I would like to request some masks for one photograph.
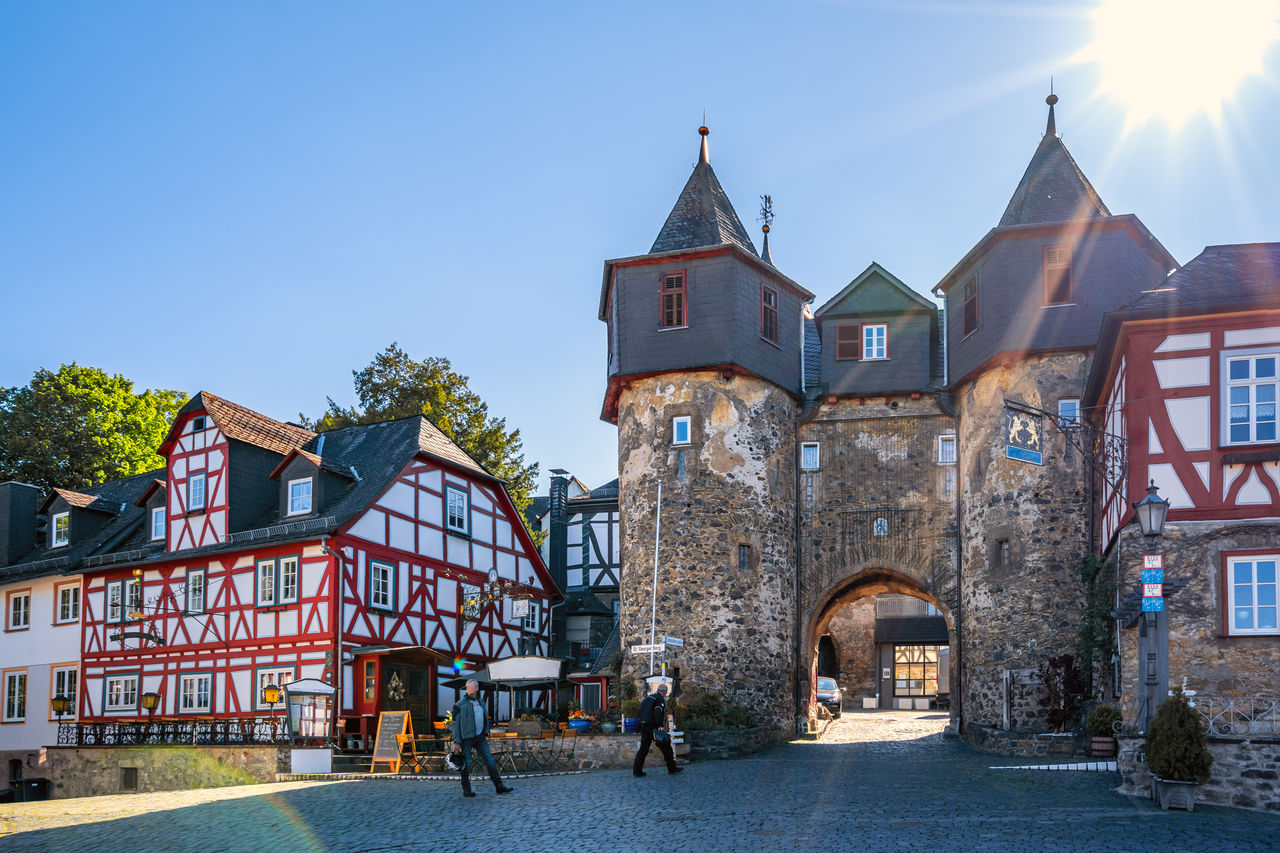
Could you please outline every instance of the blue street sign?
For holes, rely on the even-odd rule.
[[[1144,597],[1142,600],[1142,612],[1162,612],[1164,609],[1164,597]]]
[[[1141,571],[1141,581],[1143,584],[1152,583],[1164,583],[1164,574],[1163,569],[1145,569]]]

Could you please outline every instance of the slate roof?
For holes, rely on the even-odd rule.
[[[42,506],[45,510],[55,497],[60,497],[67,502],[70,506],[113,515],[118,514],[121,510],[117,504],[101,499],[99,496],[55,487]]]
[[[201,391],[185,404],[178,414],[202,410],[206,411],[225,436],[284,455],[295,449],[299,449],[317,436],[311,431],[295,425],[284,423],[205,391]],[[180,429],[179,418],[175,418],[174,424],[161,447],[160,453],[165,456],[177,436],[175,430]]]
[[[1111,216],[1110,212],[1055,132],[1053,104],[1057,100],[1051,96],[1047,130],[1022,177],[999,222],[999,227],[1039,224]]]
[[[821,355],[822,345],[817,322],[812,313],[810,306],[807,303],[804,307],[802,363],[804,388],[808,391],[814,391],[820,387],[822,379],[822,368]]]
[[[590,670],[590,674],[594,675],[605,674],[613,674],[609,666],[614,655],[621,651],[620,632],[620,624],[615,620],[612,630],[601,648],[601,652]]]
[[[726,244],[734,244],[756,256],[756,249],[710,165],[704,132],[698,162],[648,253],[652,254]]]
[[[1233,310],[1244,304],[1260,304],[1273,308],[1280,308],[1280,242],[1208,246],[1197,256],[1167,278],[1161,287],[1145,292],[1133,306],[1133,310],[1146,314],[1153,311],[1169,315],[1215,310]]]
[[[615,479],[583,494],[567,499],[570,504],[577,502],[608,501],[616,501],[619,496],[619,481],[616,477]]]

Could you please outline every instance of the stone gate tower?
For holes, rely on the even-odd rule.
[[[599,317],[608,327],[608,387],[601,417],[618,425],[619,506],[622,531],[621,632],[626,677],[648,675],[649,658],[625,653],[632,644],[649,644],[652,617],[659,643],[665,634],[685,642],[668,650],[669,667],[685,691],[712,689],[779,728],[792,727],[795,686],[796,492],[796,428],[801,390],[800,338],[803,306],[813,295],[771,266],[766,242],[762,259],[710,166],[704,126],[697,165],[648,253],[605,262]]]

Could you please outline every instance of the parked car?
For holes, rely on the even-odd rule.
[[[829,710],[833,717],[840,717],[842,709],[842,692],[835,679],[828,677],[821,677],[817,678],[816,692],[818,702]]]

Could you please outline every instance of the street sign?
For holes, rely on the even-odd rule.
[[[631,653],[636,654],[647,654],[661,652],[663,649],[663,644],[658,643],[656,644],[634,645],[630,648]]]
[[[1163,569],[1145,569],[1141,571],[1141,581],[1143,584],[1156,583],[1164,584],[1164,574]]]
[[[1162,612],[1164,609],[1164,597],[1144,597],[1142,600],[1142,612]]]
[[[664,636],[664,644],[675,647],[684,647],[683,639],[669,636]]]
[[[1163,569],[1163,554],[1145,554],[1143,557],[1143,569]]]
[[[1143,583],[1143,594],[1144,598],[1163,597],[1163,583]]]

